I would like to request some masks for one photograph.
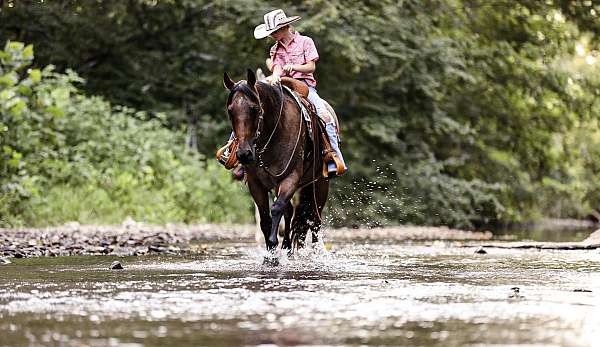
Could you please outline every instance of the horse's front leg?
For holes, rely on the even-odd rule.
[[[282,249],[288,250],[288,256],[290,256],[292,252],[292,242],[290,237],[291,231],[291,224],[294,211],[294,208],[290,200],[284,211],[283,216],[285,224],[284,233],[284,239],[282,243]]]
[[[269,204],[268,191],[261,183],[254,180],[248,179],[248,185],[249,189],[257,208],[260,219],[260,227],[264,237],[267,248],[269,250],[269,246],[268,237],[270,236],[271,224],[271,217],[269,208]]]
[[[279,186],[276,200],[273,204],[271,211],[272,224],[268,242],[273,248],[277,248],[278,242],[277,233],[279,224],[284,212],[289,211],[290,201],[297,187],[298,182],[298,178],[296,174],[292,174],[282,181]],[[289,235],[289,226],[286,222],[286,235]],[[285,239],[290,237],[283,237]]]

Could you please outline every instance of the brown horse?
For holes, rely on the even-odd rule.
[[[246,81],[233,82],[228,75],[224,73],[224,86],[230,91],[226,106],[238,146],[236,153],[238,159],[246,171],[248,188],[259,210],[261,229],[264,235],[267,249],[273,256],[278,245],[278,226],[282,217],[285,216],[285,230],[282,248],[292,254],[293,246],[303,247],[308,230],[313,232],[313,242],[317,241],[317,234],[322,223],[321,214],[327,199],[329,188],[329,180],[321,175],[322,164],[321,155],[324,146],[318,133],[318,120],[311,114],[312,139],[309,135],[308,127],[296,102],[283,88],[280,84],[272,85],[257,81],[253,70],[248,70]],[[295,192],[299,192],[299,202],[295,208],[290,203]],[[269,206],[268,192],[273,192],[276,198],[274,204]]]

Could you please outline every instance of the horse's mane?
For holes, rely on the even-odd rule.
[[[265,82],[257,81],[255,85],[256,89],[256,92],[248,85],[247,81],[243,80],[235,84],[235,86],[231,89],[227,102],[227,105],[229,105],[233,96],[236,92],[240,92],[255,102],[265,104],[263,103],[268,102],[272,105],[279,105],[282,100],[283,96],[278,88],[271,85]],[[256,93],[258,91],[258,96]]]

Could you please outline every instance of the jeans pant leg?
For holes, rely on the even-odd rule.
[[[335,125],[332,118],[327,121],[326,119],[326,131],[330,141],[332,149],[335,151],[339,159],[343,162],[345,167],[347,168],[340,149],[339,147],[337,134],[335,129]],[[309,93],[307,98],[315,107],[320,118],[325,115],[329,117],[327,108],[314,87],[309,87]]]
[[[323,101],[318,94],[315,88],[313,87],[309,87],[309,91],[307,99],[315,106],[317,113],[319,117],[323,117],[328,114],[326,113],[328,112]],[[328,120],[328,122],[325,118],[327,124],[333,120]]]

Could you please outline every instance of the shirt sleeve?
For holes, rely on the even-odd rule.
[[[317,51],[316,47],[312,38],[307,38],[305,42],[303,50],[304,50],[304,54],[306,62],[312,61],[316,61],[315,62],[319,59],[319,55]]]
[[[272,61],[273,65],[278,65],[283,67],[285,65],[285,61],[282,55],[281,54],[277,54],[277,43],[273,45],[270,50],[270,57]]]

